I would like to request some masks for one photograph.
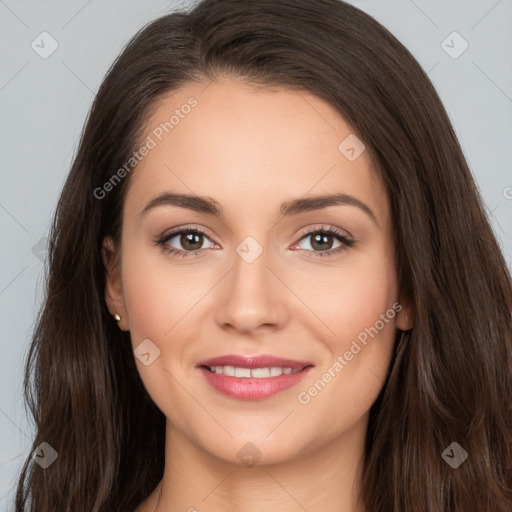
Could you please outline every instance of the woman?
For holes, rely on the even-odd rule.
[[[480,197],[446,113],[430,81],[410,53],[383,27],[359,9],[336,0],[264,0],[252,3],[229,0],[204,0],[189,12],[169,14],[147,25],[127,46],[108,73],[96,97],[56,213],[51,239],[47,293],[26,366],[26,392],[37,426],[33,457],[26,461],[17,489],[16,510],[107,511],[236,510],[410,512],[509,511],[512,507],[512,351],[511,278],[487,220]]]

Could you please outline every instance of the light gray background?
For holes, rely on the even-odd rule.
[[[0,85],[1,145],[0,190],[0,334],[1,338],[0,455],[0,510],[13,511],[12,496],[16,476],[29,449],[33,432],[25,414],[22,398],[22,369],[37,311],[41,303],[44,253],[42,247],[59,194],[73,157],[84,121],[95,92],[108,68],[130,37],[146,23],[187,2],[155,0],[65,1],[40,1],[0,0],[0,36],[1,46]],[[376,0],[351,2],[376,18],[403,42],[429,74],[445,105],[485,200],[493,227],[511,269],[512,238],[512,0],[435,1],[419,0]],[[44,30],[58,42],[58,48],[48,59],[42,59],[30,46]],[[469,43],[468,49],[454,60],[443,48],[441,43],[455,30]],[[461,41],[449,37],[446,43],[455,51],[461,48]]]

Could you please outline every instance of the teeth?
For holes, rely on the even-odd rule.
[[[270,370],[270,375],[271,377],[276,376],[282,375],[283,371],[283,369],[278,367],[271,367]]]
[[[215,372],[218,373],[224,374],[228,376],[235,376],[235,368],[232,366],[227,366],[223,367],[221,366],[215,368]]]
[[[251,374],[253,378],[267,378],[271,376],[273,376],[270,368],[257,368],[251,370]],[[281,369],[276,369],[279,370]],[[280,374],[279,372],[278,375]]]
[[[237,377],[249,378],[251,375],[251,370],[246,368],[235,368],[234,371],[234,376]],[[216,374],[217,372],[217,367],[216,369]],[[221,370],[222,372],[222,368],[221,366]]]
[[[294,369],[290,368],[272,367],[250,369],[248,368],[242,368],[230,366],[217,366],[208,368],[212,371],[217,374],[242,378],[266,378],[295,373],[302,370],[302,368]]]

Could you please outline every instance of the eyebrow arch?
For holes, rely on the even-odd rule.
[[[375,215],[369,206],[353,196],[341,193],[330,195],[320,195],[293,200],[282,204],[280,211],[281,215],[286,217],[304,212],[321,209],[331,206],[342,205],[354,206],[359,208],[366,213],[379,228],[380,230],[380,226]]]
[[[341,193],[329,195],[321,195],[297,199],[282,204],[280,208],[280,213],[283,217],[287,217],[309,211],[319,210],[331,206],[342,205],[355,206],[365,212],[380,229],[380,226],[374,213],[367,205],[355,197]],[[161,206],[175,206],[220,217],[223,217],[223,210],[221,205],[216,201],[208,197],[169,192],[165,192],[155,197],[145,206],[139,215],[143,216],[151,209]]]
[[[169,192],[164,192],[151,200],[140,213],[142,217],[151,209],[161,206],[175,206],[188,209],[202,213],[207,213],[219,217],[223,216],[221,204],[208,197],[185,194],[181,194]]]

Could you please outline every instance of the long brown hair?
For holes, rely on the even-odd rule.
[[[512,503],[512,287],[510,274],[485,214],[482,201],[448,117],[429,78],[409,52],[390,32],[361,10],[338,0],[204,0],[188,12],[171,13],[151,22],[132,39],[106,75],[92,106],[69,176],[61,194],[51,231],[46,293],[25,366],[25,396],[35,423],[34,449],[46,441],[59,453],[52,466],[44,470],[27,457],[17,486],[16,511],[107,512],[132,510],[153,490],[164,474],[165,417],[148,396],[138,374],[128,333],[120,331],[104,304],[105,272],[101,254],[102,241],[108,234],[119,240],[124,192],[130,175],[99,200],[95,193],[127,160],[139,142],[149,112],[165,94],[192,80],[210,80],[223,73],[263,85],[277,85],[308,91],[325,100],[342,115],[365,145],[390,196],[400,289],[410,298],[416,312],[414,329],[397,335],[390,371],[382,391],[370,411],[362,490],[368,512],[470,512],[477,511],[510,512]],[[455,441],[469,454],[467,460],[455,470],[443,459],[442,452]]]

